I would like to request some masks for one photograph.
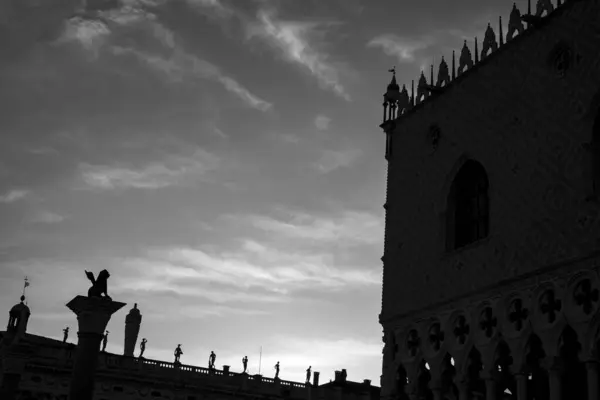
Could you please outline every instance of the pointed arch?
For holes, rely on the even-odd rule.
[[[406,389],[409,382],[408,378],[408,374],[406,370],[402,364],[399,364],[396,373],[396,389],[398,397],[398,400],[410,400]]]
[[[446,250],[452,250],[457,249],[487,237],[489,233],[489,181],[487,173],[482,164],[471,158],[462,158],[460,166],[451,184],[447,200],[446,223]]]
[[[531,394],[533,398],[539,398],[544,399],[549,398],[549,378],[547,370],[542,366],[543,362],[547,355],[542,340],[537,335],[531,334],[528,339],[525,349],[525,361],[529,375],[527,392]]]
[[[586,369],[581,359],[581,349],[582,347],[577,334],[575,330],[569,326],[566,326],[561,335],[559,353],[564,365],[564,374],[562,377],[562,398],[566,398],[576,400],[588,400],[587,388]]]

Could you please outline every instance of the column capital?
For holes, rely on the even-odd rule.
[[[596,359],[589,359],[584,361],[585,366],[587,370],[597,371],[600,370],[600,360]]]
[[[79,329],[79,333],[88,333],[103,334],[112,315],[126,305],[126,303],[117,302],[103,298],[77,296],[67,304],[67,307],[77,315]]]

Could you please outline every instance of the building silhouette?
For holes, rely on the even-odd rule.
[[[124,356],[103,351],[98,353],[98,365],[95,375],[94,400],[108,400],[167,399],[174,400],[247,399],[334,400],[379,400],[379,388],[372,386],[368,379],[361,383],[347,381],[345,371],[336,373],[335,384],[319,385],[319,372],[313,372],[313,384],[288,381],[235,372],[225,365],[220,369],[212,369],[170,362],[134,357],[132,353],[135,347],[142,319],[141,313],[136,303],[125,319]],[[10,310],[7,330],[0,332],[0,400],[7,400],[68,400],[78,345],[32,334],[27,332],[27,323],[31,314],[22,296],[21,301]]]
[[[598,269],[600,262],[600,1],[592,0],[553,2],[540,0],[523,15],[514,4],[505,36],[502,24],[489,24],[483,40],[468,44],[448,62],[442,59],[435,81],[433,65],[410,90],[397,84],[395,73],[384,97],[384,120],[381,126],[386,136],[385,156],[388,162],[382,310],[380,316],[385,344],[381,382],[381,400],[449,399],[598,400],[600,326]]]

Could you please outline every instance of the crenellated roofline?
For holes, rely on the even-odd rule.
[[[528,0],[528,11],[526,15],[522,15],[514,2],[509,21],[509,29],[506,36],[503,32],[502,17],[499,18],[498,42],[496,38],[496,34],[489,23],[487,28],[481,51],[479,51],[477,36],[474,40],[474,48],[475,56],[473,60],[471,51],[465,40],[459,59],[458,74],[456,68],[456,54],[453,50],[451,68],[449,68],[443,56],[438,69],[438,79],[436,83],[432,84],[434,80],[434,68],[431,64],[429,83],[422,70],[415,93],[415,81],[412,82],[410,97],[404,84],[401,90],[396,83],[395,70],[392,80],[384,96],[384,114],[383,123],[379,126],[386,132],[390,132],[397,123],[408,116],[413,114],[458,84],[474,74],[474,73],[492,60],[496,60],[504,52],[509,50],[533,34],[541,30],[558,17],[574,3],[590,0],[566,0],[563,4],[562,0],[558,0],[555,7],[550,0],[543,0],[537,1],[535,15],[531,11],[531,0]],[[517,36],[511,37],[515,32],[519,32]],[[527,26],[523,26],[523,21]]]

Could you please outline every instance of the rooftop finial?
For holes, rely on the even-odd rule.
[[[25,276],[24,280],[23,293],[22,291],[21,301],[23,302],[25,299],[26,289],[30,284],[30,283],[27,276]]]
[[[390,72],[394,75],[392,76],[395,77],[396,72],[396,68],[394,65],[392,68],[387,71]]]

